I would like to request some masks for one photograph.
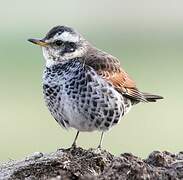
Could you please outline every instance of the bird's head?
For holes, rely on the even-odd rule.
[[[43,55],[46,61],[46,66],[51,66],[55,64],[61,63],[68,60],[79,57],[81,57],[87,52],[87,48],[88,44],[87,42],[78,32],[71,28],[66,26],[56,26],[51,29],[46,35],[43,39],[29,39],[27,40],[42,47],[43,53]]]

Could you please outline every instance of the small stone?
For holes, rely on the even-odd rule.
[[[26,156],[26,160],[33,160],[38,159],[42,157],[43,157],[44,154],[41,152],[34,152],[34,153],[27,157]]]

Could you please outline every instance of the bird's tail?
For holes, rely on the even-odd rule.
[[[160,99],[163,99],[163,97],[158,95],[154,95],[149,93],[142,93],[145,98],[147,101],[148,102],[155,102]]]

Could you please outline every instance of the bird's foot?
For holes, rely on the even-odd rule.
[[[76,149],[77,147],[75,142],[71,145],[71,149]]]
[[[98,144],[97,149],[101,150],[102,148],[100,144],[99,146]]]

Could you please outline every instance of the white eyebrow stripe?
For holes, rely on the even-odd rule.
[[[56,39],[59,39],[66,42],[66,41],[71,42],[78,42],[79,40],[79,36],[71,33],[69,32],[63,32],[62,34],[58,34],[56,37]]]

